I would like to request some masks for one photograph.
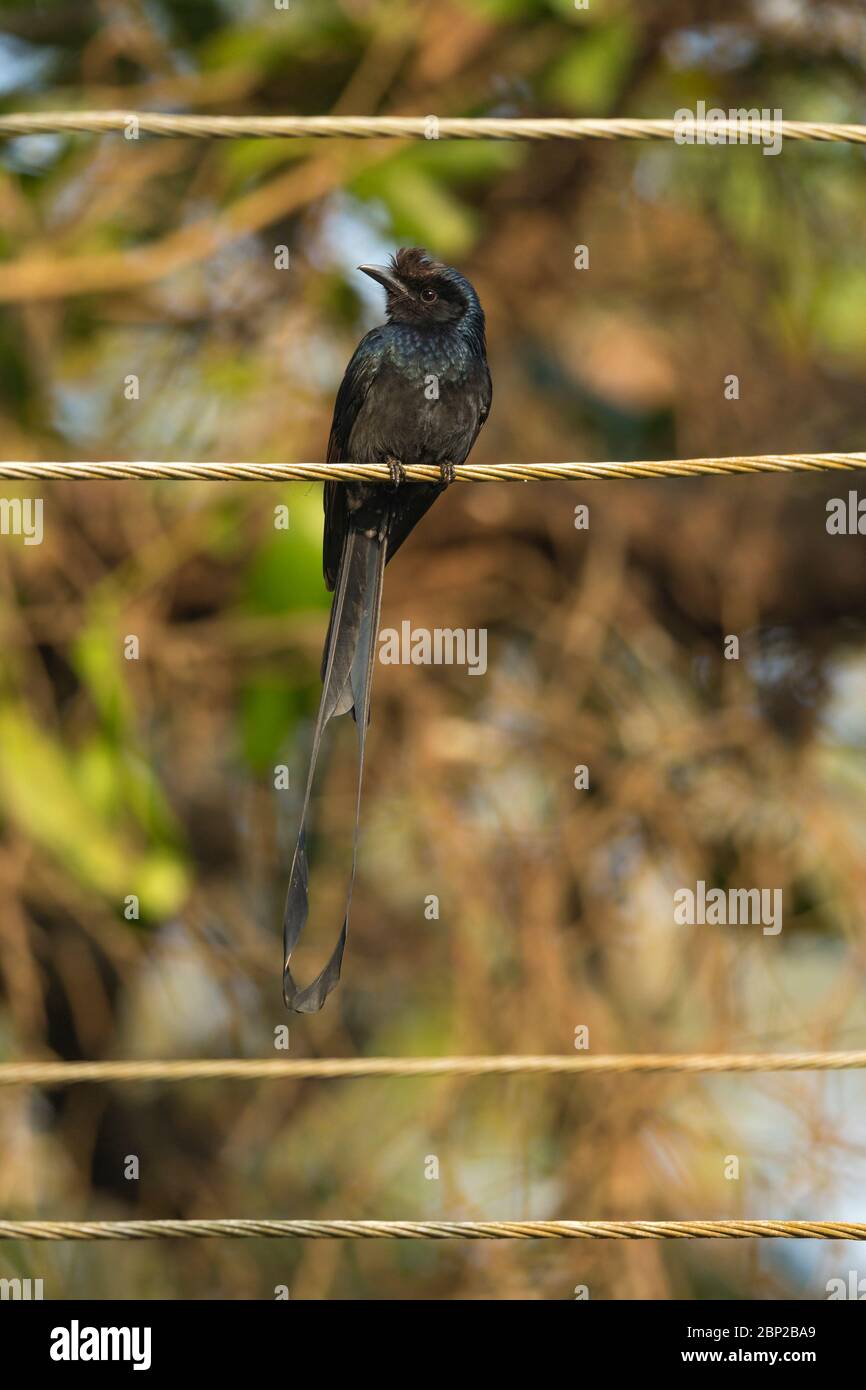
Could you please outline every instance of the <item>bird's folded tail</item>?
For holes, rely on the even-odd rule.
[[[336,584],[322,666],[323,687],[314,734],[298,838],[293,860],[283,922],[284,954],[283,994],[286,1007],[297,1013],[317,1012],[338,982],[346,940],[356,865],[366,736],[370,709],[370,693],[381,602],[383,573],[387,554],[388,516],[384,516],[377,530],[348,529]],[[312,983],[301,989],[295,984],[290,967],[292,953],[303,931],[309,915],[308,862],[306,852],[306,822],[322,734],[331,717],[353,710],[358,736],[358,769],[350,877],[342,927],[331,957]]]

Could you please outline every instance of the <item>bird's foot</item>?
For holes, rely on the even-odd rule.
[[[442,486],[446,487],[455,481],[456,473],[455,464],[449,460],[440,463],[439,467]]]
[[[406,470],[403,464],[394,458],[388,458],[386,461],[390,475],[392,488],[396,490],[400,485],[406,481]]]

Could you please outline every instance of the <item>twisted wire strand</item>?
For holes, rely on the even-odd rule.
[[[866,1050],[830,1052],[730,1054],[517,1055],[385,1058],[139,1060],[78,1062],[29,1062],[0,1064],[0,1087],[16,1085],[65,1085],[86,1082],[181,1081],[211,1079],[340,1079],[386,1077],[416,1077],[539,1074],[605,1074],[680,1073],[699,1074],[866,1070]]]
[[[461,464],[455,468],[455,480],[469,482],[503,482],[638,479],[783,473],[844,472],[866,468],[866,452],[728,456],[665,460],[535,463]],[[0,460],[0,480],[50,480],[135,479],[205,481],[389,481],[391,476],[387,463],[337,463],[307,462],[291,463],[159,461],[56,461]],[[405,464],[406,478],[411,481],[438,481],[441,471],[432,465]]]
[[[209,1220],[62,1221],[0,1221],[0,1240],[75,1241],[111,1240],[300,1238],[304,1239],[525,1240],[532,1239],[629,1240],[698,1239],[771,1239],[866,1240],[866,1223],[799,1220],[633,1221],[532,1221],[512,1222],[380,1221],[250,1220],[225,1218]]]
[[[384,138],[522,140],[669,140],[735,143],[780,137],[787,140],[866,144],[866,126],[860,124],[759,119],[689,120],[624,118],[574,119],[546,118],[476,118],[384,116],[226,116],[109,110],[12,113],[0,116],[0,137],[43,133],[128,133],[134,127],[138,132],[162,137],[225,138],[331,138],[380,139]]]

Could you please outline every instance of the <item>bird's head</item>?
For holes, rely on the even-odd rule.
[[[477,295],[468,280],[456,270],[434,259],[423,248],[402,248],[396,252],[388,266],[364,265],[357,268],[386,288],[386,314],[390,321],[410,324],[416,327],[457,325],[462,322],[483,324],[483,317]]]

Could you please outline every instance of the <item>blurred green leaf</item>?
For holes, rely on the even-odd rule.
[[[364,172],[353,182],[352,189],[359,197],[380,199],[387,207],[397,239],[429,246],[443,257],[458,257],[466,253],[474,243],[477,229],[477,217],[449,191],[422,170],[399,160]]]
[[[414,167],[440,180],[456,183],[494,179],[524,163],[530,154],[530,148],[517,142],[497,142],[477,140],[431,140],[417,143],[399,152],[388,164],[391,169],[396,165]]]
[[[83,795],[106,818],[117,820],[128,813],[132,813],[149,835],[173,846],[180,843],[180,831],[151,765],[142,757],[132,753],[123,745],[118,746],[95,737],[76,752],[74,758],[76,780]]]
[[[120,906],[126,894],[138,893],[145,917],[162,917],[180,908],[187,886],[187,872],[179,857],[167,848],[141,852],[118,827],[116,816],[105,816],[100,806],[106,790],[90,772],[81,780],[75,758],[36,725],[26,710],[9,702],[0,709],[0,798],[4,813],[29,837],[56,858],[75,879]]]
[[[309,156],[309,142],[305,140],[289,140],[281,138],[227,141],[225,150],[221,151],[223,165],[230,178],[230,187],[246,182],[288,164],[301,162]]]
[[[245,593],[245,604],[255,612],[268,614],[326,607],[330,601],[322,579],[321,564],[322,511],[320,489],[300,484],[286,491],[286,501],[289,507],[290,525],[288,530],[276,530],[259,548],[250,566]]]
[[[608,109],[616,95],[618,87],[636,52],[636,34],[632,22],[624,18],[613,23],[586,28],[568,42],[565,53],[548,75],[545,87],[546,95],[579,114],[597,114]]]
[[[79,634],[73,646],[73,662],[76,670],[94,701],[105,725],[115,739],[120,739],[131,724],[133,709],[131,696],[124,678],[123,661],[118,633],[120,629],[119,614],[114,601],[99,593],[88,606],[86,624]]]
[[[850,264],[830,267],[821,276],[814,295],[811,317],[812,332],[820,345],[829,352],[842,356],[863,358],[866,354],[866,267]]]
[[[275,757],[284,745],[300,714],[306,711],[305,692],[299,688],[297,678],[264,671],[247,682],[242,693],[240,709],[240,733],[243,755],[247,763],[259,773],[273,766]]]

